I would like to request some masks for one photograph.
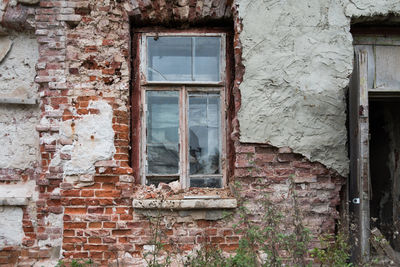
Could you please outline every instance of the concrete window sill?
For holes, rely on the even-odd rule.
[[[174,210],[181,210],[204,209],[235,209],[237,206],[237,200],[233,198],[223,199],[213,199],[201,198],[197,199],[193,198],[193,199],[166,200],[152,199],[134,199],[132,204],[135,209],[151,209]]]

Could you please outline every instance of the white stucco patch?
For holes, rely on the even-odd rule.
[[[94,163],[97,161],[110,159],[115,152],[114,141],[114,131],[112,127],[112,118],[113,114],[112,107],[105,101],[92,102],[89,103],[89,109],[98,109],[100,113],[96,114],[85,115],[81,119],[73,121],[69,120],[62,123],[60,129],[60,133],[62,137],[72,139],[74,144],[70,145],[64,146],[61,152],[71,154],[71,160],[67,161],[64,166],[64,174],[69,175],[91,173],[95,173]],[[58,156],[54,160],[59,161]]]
[[[23,232],[22,223],[23,213],[22,208],[18,207],[8,206],[0,206],[0,248],[6,246],[21,245],[24,234]]]
[[[40,111],[38,105],[28,105],[0,104],[0,143],[3,147],[0,151],[0,168],[10,168],[25,169],[31,167],[38,160],[38,135],[35,128],[39,121],[39,117]],[[0,63],[0,99],[24,99],[37,97],[37,84],[33,83],[36,74],[35,65],[37,62],[39,54],[38,49],[38,44],[34,36],[24,33],[13,33],[8,36],[0,36],[1,42],[8,40],[12,42],[12,44]]]
[[[241,88],[242,104],[239,115],[242,142],[270,143],[279,147],[287,146],[292,148],[294,152],[302,154],[313,161],[318,161],[344,175],[348,174],[346,115],[345,90],[352,70],[353,52],[350,24],[351,17],[379,15],[384,15],[390,12],[400,12],[400,6],[397,0],[376,1],[320,0],[253,1],[249,0],[236,0],[239,7],[239,15],[242,19],[243,29],[240,37],[243,47],[243,62],[245,66],[245,73]]]

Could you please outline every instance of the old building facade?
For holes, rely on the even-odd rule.
[[[290,206],[288,190],[294,184],[304,218],[304,223],[316,237],[320,233],[334,234],[340,213],[345,214],[348,200],[347,186],[350,169],[347,123],[347,94],[353,69],[354,52],[351,24],[379,20],[400,14],[400,6],[396,0],[369,1],[327,0],[280,1],[218,0],[58,0],[2,0],[0,7],[0,138],[2,146],[0,153],[0,265],[25,266],[54,266],[60,258],[89,258],[102,265],[123,261],[130,266],[142,266],[151,235],[148,218],[161,211],[166,234],[183,255],[198,248],[204,240],[227,252],[233,252],[238,246],[239,234],[232,229],[238,218],[234,214],[239,201],[231,191],[234,184],[240,184],[242,197],[247,199],[256,217],[260,212],[255,200],[267,192],[275,205]],[[188,68],[175,66],[185,63],[181,53],[173,68],[166,66],[166,74],[171,70],[172,83],[150,77],[149,67],[162,67],[169,53],[180,52],[188,50]],[[173,155],[157,151],[151,154],[150,131],[160,131],[153,136],[172,134],[176,130],[178,148]],[[217,151],[218,169],[210,157],[204,169],[212,169],[203,176],[192,173],[199,153],[214,146]],[[192,43],[182,50],[152,48],[147,40],[166,40],[172,36],[185,38]],[[168,124],[173,119],[163,113],[171,109],[176,100],[176,125],[161,128],[160,124]],[[208,134],[207,144],[192,150],[193,131],[199,139]],[[193,63],[215,48],[214,63]],[[195,122],[203,107],[215,119],[205,122]],[[218,39],[218,45],[201,50],[200,43],[208,38]],[[190,68],[191,82],[175,77]],[[175,163],[179,170],[175,176],[164,170]],[[169,95],[169,106],[163,109],[162,95]],[[164,171],[154,176],[149,165],[158,162],[153,169]],[[226,210],[234,213],[229,220],[223,219]],[[167,183],[156,186],[164,176],[168,176]],[[160,60],[150,63],[151,52]],[[196,186],[197,181],[201,186],[218,187],[205,189]],[[154,111],[150,111],[151,101],[155,101]],[[163,160],[177,158],[174,163]],[[178,92],[174,99],[170,92]],[[150,115],[156,123],[152,127]]]

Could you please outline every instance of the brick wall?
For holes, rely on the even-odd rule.
[[[36,81],[39,85],[41,121],[37,128],[40,139],[40,166],[29,172],[9,171],[11,176],[26,174],[24,179],[36,181],[38,197],[34,204],[34,212],[25,211],[23,221],[25,236],[22,246],[3,248],[0,252],[0,264],[17,261],[21,266],[58,257],[59,247],[62,246],[62,258],[90,258],[104,265],[113,262],[116,258],[124,259],[134,265],[142,264],[143,253],[152,235],[145,214],[134,210],[132,206],[132,196],[144,188],[136,183],[130,163],[130,93],[131,85],[130,20],[133,25],[148,25],[186,23],[194,25],[218,23],[229,21],[234,24],[234,56],[235,74],[232,92],[232,140],[231,167],[233,171],[229,181],[239,181],[245,190],[241,193],[253,203],[264,192],[270,193],[276,204],[287,203],[288,179],[293,175],[306,223],[316,233],[333,233],[337,216],[336,206],[340,203],[339,192],[345,179],[318,163],[312,163],[300,155],[292,153],[289,148],[278,148],[263,144],[242,144],[239,140],[239,125],[235,115],[240,107],[240,93],[238,88],[245,70],[241,62],[241,50],[239,36],[242,26],[231,1],[205,1],[185,0],[172,2],[160,0],[156,1],[48,1],[42,0],[37,5],[27,6],[7,7],[5,11],[20,14],[19,7],[34,16],[33,25],[40,47]],[[189,251],[205,240],[229,252],[237,248],[239,237],[232,229],[234,222],[196,217],[185,217],[180,213],[172,212],[164,215],[168,220],[162,224],[168,241],[172,241],[180,251]],[[84,147],[92,141],[97,145],[108,141],[108,137],[79,128],[82,122],[100,119],[109,106],[112,111],[110,122],[113,132],[113,141],[100,157],[91,153],[96,147]],[[83,171],[86,162],[79,162],[79,150],[94,158],[87,164],[94,168]],[[11,14],[3,25],[9,27],[20,23],[17,18],[12,19]]]

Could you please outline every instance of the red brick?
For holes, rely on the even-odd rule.
[[[114,222],[103,222],[103,227],[106,228],[116,228],[116,223]]]
[[[81,206],[85,204],[85,199],[78,198],[74,198],[69,200],[69,205],[77,206]]]
[[[78,197],[80,194],[80,190],[72,189],[74,190],[66,190],[62,191],[62,195],[65,196],[74,196]]]
[[[81,193],[81,197],[93,197],[94,195],[94,190],[82,190]]]
[[[97,251],[106,251],[108,250],[108,246],[106,245],[93,245],[85,244],[84,246],[84,250]]]
[[[96,190],[95,195],[98,197],[119,197],[121,193],[119,190]]]
[[[210,236],[215,236],[217,233],[217,229],[213,228],[211,229],[206,229],[205,231],[205,235]]]
[[[89,207],[88,209],[88,213],[91,214],[103,214],[104,212],[104,208],[102,207]]]
[[[85,229],[87,225],[87,223],[83,222],[65,222],[64,224],[64,228],[67,229]]]
[[[84,50],[85,53],[97,52],[98,50],[96,46],[86,46]]]
[[[238,244],[220,244],[219,246],[221,250],[228,252],[234,252],[239,247]]]
[[[86,238],[82,237],[64,237],[63,240],[64,243],[77,243],[86,242]]]
[[[88,239],[89,243],[101,244],[100,243],[102,242],[101,238],[95,237],[91,237]]]
[[[86,214],[87,210],[86,208],[65,208],[65,213],[68,214]]]
[[[211,243],[224,243],[225,241],[223,237],[213,236],[211,238]]]
[[[103,252],[95,251],[97,252],[93,251],[88,252],[91,254],[88,256],[92,259],[102,259],[103,257]]]
[[[102,223],[100,222],[90,222],[89,224],[89,228],[101,228],[102,227]]]
[[[127,229],[121,230],[121,229],[119,230],[112,230],[112,234],[115,235],[129,235],[131,232],[131,230]]]

